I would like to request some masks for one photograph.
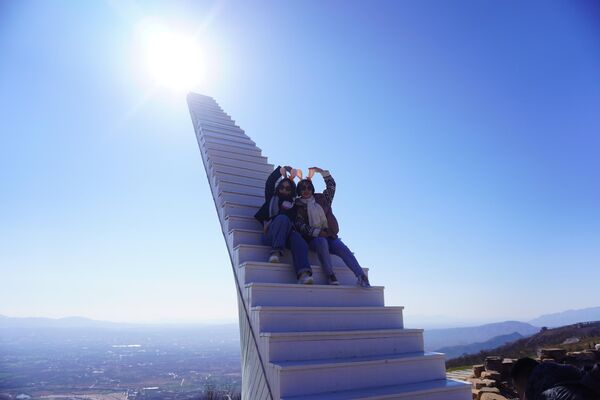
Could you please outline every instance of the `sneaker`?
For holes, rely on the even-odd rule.
[[[313,277],[311,276],[309,272],[304,272],[299,276],[298,281],[298,283],[301,284],[309,285],[313,284]]]
[[[272,250],[268,261],[271,263],[279,263],[280,261],[280,257],[284,256],[280,250]]]
[[[328,276],[328,281],[329,285],[339,285],[339,281],[338,281],[336,276],[333,273]]]
[[[365,275],[363,275],[359,277],[356,284],[361,287],[364,288],[370,288],[371,286],[369,282],[368,277]]]

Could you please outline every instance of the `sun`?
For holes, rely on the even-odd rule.
[[[153,83],[159,86],[178,91],[188,91],[193,89],[203,82],[207,77],[208,71],[208,59],[204,56],[201,44],[193,35],[184,33],[171,29],[157,21],[147,20],[140,23],[137,30],[140,53],[142,58],[141,62],[146,73]]]

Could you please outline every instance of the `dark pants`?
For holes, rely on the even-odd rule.
[[[330,254],[334,254],[339,256],[353,273],[358,277],[364,275],[364,271],[357,260],[354,255],[344,243],[338,238],[334,238],[318,237],[311,239],[309,245],[312,250],[316,252],[321,263],[324,273],[330,274],[334,271]]]
[[[283,215],[278,215],[270,221],[265,237],[268,244],[275,250],[283,251],[284,248],[290,249],[292,253],[293,265],[297,275],[299,275],[304,272],[308,272],[312,273],[308,256],[308,246],[306,242],[299,233],[293,230],[293,224],[287,216]]]

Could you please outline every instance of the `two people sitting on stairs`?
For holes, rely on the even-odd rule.
[[[269,262],[276,263],[280,261],[286,248],[291,250],[293,266],[300,284],[313,284],[312,270],[308,256],[309,248],[316,252],[324,274],[331,285],[340,285],[333,270],[332,254],[338,255],[357,277],[357,285],[366,288],[370,287],[368,279],[359,263],[353,254],[338,236],[339,228],[337,220],[331,209],[336,187],[335,181],[329,172],[317,167],[310,168],[308,177],[302,180],[302,172],[289,166],[282,167],[278,166],[265,181],[265,202],[255,215],[256,219],[263,224],[266,241],[271,248]],[[322,174],[326,187],[323,193],[316,193],[312,181],[314,173]],[[294,178],[299,178],[298,186],[294,182]]]

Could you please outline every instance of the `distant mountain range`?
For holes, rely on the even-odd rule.
[[[519,333],[515,332],[510,334],[497,336],[487,341],[465,345],[449,347],[445,347],[435,350],[445,354],[447,359],[455,358],[467,354],[474,354],[484,350],[495,348],[505,344],[513,342],[524,337]]]
[[[600,336],[600,322],[586,323],[588,324],[579,323],[561,327],[542,330],[534,335],[526,338],[519,339],[513,342],[481,352],[455,358],[447,361],[447,367],[455,367],[469,365],[479,364],[483,362],[486,356],[497,355],[504,357],[517,359],[523,357],[535,355],[540,348],[562,348],[569,351],[587,349],[599,342]],[[573,343],[568,341],[574,339]]]
[[[600,321],[600,307],[593,307],[589,308],[574,310],[569,310],[562,312],[543,315],[527,322],[533,325],[541,327],[556,327],[574,324],[580,322],[587,322]]]
[[[495,323],[470,327],[439,329],[425,330],[424,336],[426,350],[431,351],[438,351],[443,348],[470,345],[476,343],[480,343],[489,341],[500,336],[517,333],[523,337],[529,336],[539,331],[539,328],[524,322],[514,321],[506,321]]]
[[[600,306],[543,315],[527,322],[508,321],[464,327],[458,327],[439,329],[426,329],[424,334],[426,351],[439,351],[447,353],[450,358],[493,348],[503,344],[536,334],[543,327],[556,327],[574,324],[579,322],[600,321]],[[99,321],[81,317],[72,317],[55,319],[47,318],[14,318],[0,315],[0,329],[45,329],[50,328],[107,329],[150,330],[181,329],[200,329],[208,334],[238,334],[237,324],[222,324],[218,325],[202,324],[142,324]]]

